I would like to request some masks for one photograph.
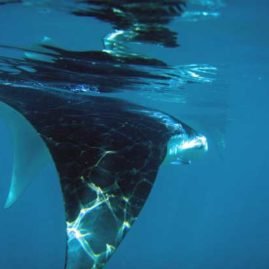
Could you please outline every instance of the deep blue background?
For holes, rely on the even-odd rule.
[[[215,20],[205,20],[194,23],[186,22],[174,22],[173,27],[179,31],[181,45],[179,49],[168,51],[157,48],[152,52],[172,64],[206,63],[218,67],[217,81],[210,86],[227,93],[227,105],[225,109],[227,114],[226,131],[224,137],[226,146],[223,150],[215,146],[216,140],[210,140],[210,150],[206,157],[188,166],[162,166],[155,187],[139,219],[129,233],[108,265],[106,269],[136,269],[140,268],[155,269],[269,269],[269,263],[269,179],[268,172],[269,138],[268,93],[269,63],[268,0],[249,1],[239,0],[229,0],[221,11],[222,16]],[[18,268],[39,269],[44,268],[56,269],[61,268],[61,237],[59,233],[62,223],[60,206],[57,206],[58,190],[52,191],[53,181],[49,187],[43,179],[38,179],[31,187],[19,205],[13,209],[0,211],[0,268],[11,269]],[[98,47],[102,37],[109,27],[99,24],[100,32],[90,33],[92,39],[86,45],[78,32],[77,38],[68,39],[65,32],[59,28],[54,29],[54,36],[61,34],[61,41],[75,47],[84,45]],[[197,123],[206,133],[210,133],[210,127],[201,107],[201,114],[198,109]],[[3,205],[7,186],[5,174],[0,173],[1,202]],[[162,105],[165,110],[181,119],[179,105]],[[18,15],[17,11],[10,11],[4,14],[0,13],[0,21],[1,25]],[[28,39],[27,35],[20,36],[17,27],[8,25],[14,30],[8,34],[15,41]],[[9,144],[1,144],[1,164],[8,161]],[[57,16],[52,17],[52,21],[43,21],[44,27],[57,22]],[[36,41],[42,37],[42,29],[36,27]],[[207,84],[194,86],[202,92],[206,90]],[[0,38],[5,38],[1,31]],[[15,233],[17,240],[12,239]],[[153,101],[152,106],[157,106]]]

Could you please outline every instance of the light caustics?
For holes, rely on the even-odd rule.
[[[94,192],[96,198],[87,204],[82,205],[76,219],[71,222],[67,222],[68,246],[69,257],[75,256],[70,254],[73,252],[78,253],[78,247],[82,250],[89,260],[89,264],[91,264],[91,268],[97,269],[101,265],[109,258],[132,225],[136,218],[131,216],[129,208],[131,207],[130,200],[134,198],[133,196],[140,183],[146,183],[152,186],[152,183],[143,178],[138,183],[134,190],[129,196],[119,195],[115,195],[119,187],[117,181],[109,187],[103,188],[92,183],[87,183],[88,189]],[[176,123],[160,112],[151,114],[151,116],[160,120],[169,128],[176,130],[180,130],[180,134],[174,136],[168,141],[166,158],[170,163],[174,164],[190,162],[194,158],[208,150],[208,144],[205,136],[193,133],[193,130],[186,131],[183,125]],[[103,215],[107,222],[116,233],[109,240],[105,239],[101,242],[102,250],[97,251],[98,247],[96,249],[95,224],[94,226],[95,219],[102,217]],[[116,200],[117,205],[121,205],[121,210],[123,213],[120,218],[117,213],[118,208],[114,206]],[[114,154],[110,151],[101,157],[97,166],[107,154]],[[72,268],[71,260],[68,265]],[[146,114],[146,110],[141,112]],[[81,180],[85,180],[83,177]]]
[[[82,250],[88,259],[88,264],[94,269],[100,268],[99,266],[105,263],[105,262],[112,254],[116,249],[117,246],[123,238],[126,233],[130,228],[132,223],[135,221],[135,217],[130,218],[130,214],[128,214],[128,210],[130,199],[131,197],[123,196],[125,195],[116,196],[114,192],[120,189],[116,180],[112,186],[102,188],[91,182],[87,183],[85,178],[81,176],[80,180],[86,183],[88,189],[95,193],[95,199],[81,206],[80,210],[75,220],[71,221],[67,221],[67,229],[68,251],[69,255],[67,257],[72,257],[71,253],[78,251],[78,246]],[[96,251],[93,246],[93,241],[98,241],[95,234],[94,221],[103,215],[106,215],[106,221],[112,224],[111,227],[115,227],[116,234],[111,238],[110,242],[101,241],[102,250]],[[103,159],[112,154],[116,154],[116,152],[112,150],[106,150],[101,156],[93,167],[97,167],[101,163]],[[122,204],[123,206],[122,210],[124,215],[120,219],[115,212],[118,208],[113,207],[112,202],[116,200],[118,204]],[[68,268],[72,269],[73,264],[72,261],[68,261]]]
[[[115,250],[117,246],[131,226],[131,225],[135,220],[135,218],[128,218],[128,209],[130,197],[122,196],[116,197],[113,193],[117,187],[117,183],[108,188],[104,189],[92,183],[88,183],[88,188],[96,193],[96,199],[81,207],[80,211],[76,219],[71,222],[67,222],[68,248],[68,252],[70,253],[77,250],[77,243],[87,256],[92,267],[90,268],[97,268],[108,259]],[[117,232],[113,242],[105,242],[101,243],[106,247],[101,251],[95,251],[92,242],[97,239],[95,237],[94,227],[93,223],[96,217],[100,216],[109,210],[110,217],[106,220],[112,224],[114,219],[114,225],[111,225],[112,227],[116,224]],[[115,214],[112,202],[114,199],[120,200],[123,205],[123,218],[121,219]],[[70,262],[70,268],[72,268],[72,262]],[[74,245],[72,241],[76,241]]]
[[[110,195],[103,192],[101,188],[96,186],[93,184],[89,184],[89,188],[90,188],[96,192],[97,196],[96,200],[92,201],[86,207],[82,207],[77,218],[72,222],[67,222],[68,245],[70,245],[71,241],[75,240],[79,243],[81,247],[96,266],[97,262],[98,263],[101,256],[109,256],[112,251],[114,250],[114,246],[107,243],[106,246],[106,251],[102,253],[95,253],[90,244],[91,238],[95,237],[94,236],[94,231],[89,231],[88,227],[84,227],[88,220],[91,216],[91,213],[99,208],[104,205],[108,207],[111,211],[111,214],[114,215],[109,199],[110,199]],[[72,251],[71,249],[68,251]]]

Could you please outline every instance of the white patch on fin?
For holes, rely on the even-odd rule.
[[[52,158],[48,150],[46,145],[40,136],[31,124],[18,112],[9,106],[1,102],[0,103],[0,118],[8,127],[11,130],[13,143],[13,153],[14,157],[13,159],[12,176],[8,196],[4,207],[8,208],[14,204],[25,190],[33,178],[35,178],[42,172],[42,168],[52,160]]]

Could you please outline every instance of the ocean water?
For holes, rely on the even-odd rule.
[[[247,1],[227,1],[193,1],[182,16],[174,19],[170,26],[178,35],[180,47],[167,48],[154,44],[130,45],[132,49],[167,63],[172,69],[152,69],[148,72],[170,73],[168,81],[150,80],[146,75],[139,91],[133,91],[138,85],[127,80],[124,91],[114,93],[109,87],[105,93],[171,114],[206,135],[208,139],[209,150],[203,157],[193,161],[190,165],[173,165],[165,163],[161,166],[155,183],[148,199],[138,218],[106,266],[107,269],[136,269],[140,268],[155,269],[269,269],[269,232],[268,228],[269,214],[268,208],[269,202],[268,162],[269,144],[267,140],[269,135],[268,97],[269,55],[268,13],[269,5],[267,0]],[[55,269],[64,268],[66,243],[64,221],[64,212],[59,182],[53,165],[44,166],[39,177],[31,183],[22,196],[10,209],[4,209],[14,160],[10,130],[0,119],[1,140],[0,163],[0,197],[2,208],[0,212],[0,268]],[[56,7],[41,5],[35,8],[13,4],[0,6],[0,44],[35,49],[34,45],[42,41],[72,50],[96,50],[102,48],[104,36],[111,31],[111,25],[93,19],[84,27],[86,18],[71,18]],[[65,87],[59,82],[46,85],[45,77],[39,77],[41,85],[27,83],[21,80],[13,82],[26,86],[60,88]],[[0,52],[6,57],[21,55],[21,51],[2,48]],[[104,94],[93,87],[93,95]],[[70,89],[74,89],[73,81],[68,81]],[[1,85],[10,82],[4,80],[1,75]],[[190,13],[201,9],[205,13]],[[85,88],[83,83],[79,83],[80,90]]]

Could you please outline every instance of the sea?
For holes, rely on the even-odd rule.
[[[54,91],[69,91],[96,96],[100,95],[114,97],[167,113],[184,122],[207,137],[208,149],[206,153],[189,164],[179,163],[162,163],[150,195],[136,221],[105,267],[105,269],[269,269],[269,141],[269,95],[268,91],[269,65],[269,2],[265,0],[190,0],[182,5],[182,9],[160,10],[167,13],[164,26],[159,28],[160,34],[147,27],[144,35],[134,37],[135,31],[124,24],[130,22],[116,20],[107,13],[84,14],[86,4],[98,5],[98,1],[60,1],[23,0],[19,1],[0,1],[0,86],[7,85],[47,89]],[[65,263],[66,239],[63,201],[58,176],[52,164],[46,165],[29,185],[21,197],[9,208],[4,208],[9,189],[13,165],[15,161],[10,130],[1,119],[0,112],[0,269],[64,269]],[[93,75],[85,69],[82,76],[78,70],[65,70],[61,79],[57,77],[61,69],[53,65],[53,60],[46,53],[54,50],[62,57],[72,57],[82,62],[84,54],[67,54],[71,52],[104,51],[123,58],[130,70],[113,76],[109,64]],[[133,15],[142,14],[143,6],[147,1],[116,1],[118,10],[126,3],[136,3],[141,10]],[[36,75],[33,66],[26,65],[34,59],[40,62],[45,74]],[[114,1],[101,1],[105,8]],[[70,71],[74,73],[66,81],[64,76]],[[79,3],[81,12],[72,13]],[[176,1],[155,1],[159,4]],[[150,19],[154,18],[154,14],[150,14]]]

